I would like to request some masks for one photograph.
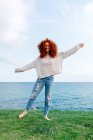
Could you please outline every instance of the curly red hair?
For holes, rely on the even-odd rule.
[[[41,41],[37,47],[38,47],[40,54],[40,58],[44,58],[46,56],[46,52],[45,43],[48,42],[49,44],[50,50],[49,51],[49,55],[53,58],[55,58],[57,55],[57,49],[58,51],[57,46],[54,42],[55,41],[53,41],[49,39],[44,39],[46,40]]]

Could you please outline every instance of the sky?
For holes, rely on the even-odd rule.
[[[37,77],[36,70],[34,69],[20,73],[15,73],[15,69],[26,65],[34,60],[39,54],[37,47],[41,40],[48,38],[54,40],[58,47],[58,51],[64,51],[82,42],[84,43],[84,47],[79,50],[78,52],[64,60],[63,65],[63,70],[61,74],[55,75],[55,82],[93,82],[93,25],[93,0],[56,0],[13,0],[0,0],[0,82],[32,82],[36,81]]]

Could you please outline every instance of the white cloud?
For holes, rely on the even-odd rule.
[[[34,8],[33,4],[33,0],[28,0],[25,2],[22,0],[0,0],[0,42],[7,44],[10,44],[16,42],[14,43],[18,42],[20,45],[24,40],[28,40],[27,39],[26,33],[28,29],[30,26],[30,21],[28,19],[29,14],[31,13]]]
[[[24,65],[27,65],[25,64],[30,63],[29,60],[30,59],[25,59],[25,60],[21,58],[20,57],[20,62],[18,58],[15,58],[12,54],[11,56],[9,55],[5,56],[0,56],[0,64],[3,64],[1,63],[6,64],[10,66],[17,67]]]
[[[59,14],[60,12],[62,16],[60,16],[62,22],[60,22],[60,26],[61,24],[63,28],[64,25],[64,29],[66,26],[67,31],[80,33],[80,34],[82,33],[90,35],[92,38],[93,34],[93,0],[92,2],[88,2],[83,4],[78,5],[77,3],[65,3],[61,6],[59,6]]]
[[[80,61],[82,62],[74,61],[72,62],[70,62],[68,66],[68,64],[65,64],[64,71],[65,74],[63,75],[69,75],[67,76],[74,75],[72,76],[76,75],[79,76],[77,75],[88,76],[93,76],[92,72],[93,74],[93,65],[92,64],[88,62],[86,62],[88,63],[84,62]],[[68,69],[69,66],[69,71]]]
[[[90,2],[89,2],[85,4],[83,10],[84,8],[84,11],[86,14],[91,16],[92,14],[93,16],[93,1],[92,1]]]
[[[0,55],[0,62],[2,63],[9,64],[16,65],[16,63],[13,57],[1,57]]]

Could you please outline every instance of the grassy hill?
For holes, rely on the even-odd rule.
[[[49,118],[52,120],[48,121],[43,118],[43,111],[39,110],[33,110],[28,113],[23,119],[18,119],[18,115],[23,111],[21,110],[0,110],[0,140],[93,140],[93,112],[91,111],[88,112],[84,111],[67,111],[51,110],[49,113]]]

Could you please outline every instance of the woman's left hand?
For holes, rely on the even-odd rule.
[[[84,47],[84,43],[80,43],[79,46],[80,44],[80,48]]]

